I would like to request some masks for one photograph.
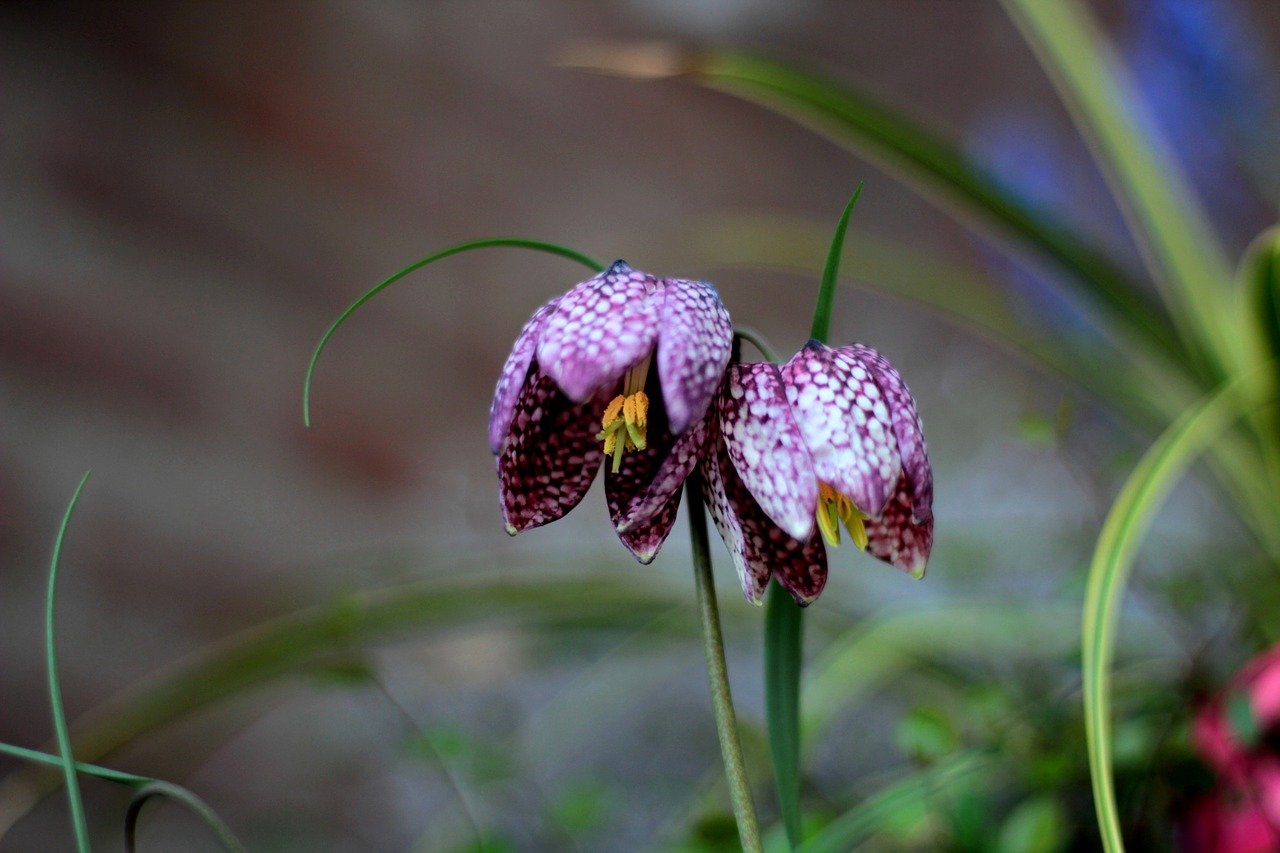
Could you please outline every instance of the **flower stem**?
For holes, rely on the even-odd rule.
[[[694,572],[709,684],[714,710],[714,716],[732,804],[742,846],[746,853],[759,853],[763,850],[758,822],[746,773],[729,682],[717,602],[713,582],[706,518],[695,476],[688,480],[685,503],[690,525]]]

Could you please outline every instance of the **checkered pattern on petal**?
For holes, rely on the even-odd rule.
[[[903,468],[911,487],[912,519],[918,523],[932,519],[933,479],[921,422],[914,400],[898,372],[884,356],[870,347],[860,344],[853,344],[840,350],[847,350],[869,367],[886,400],[898,445]]]
[[[614,387],[627,370],[651,352],[658,333],[659,298],[650,298],[661,285],[655,277],[634,270],[622,260],[602,273],[577,285],[561,297],[555,310],[546,322],[537,345],[536,356],[539,366],[574,401],[583,402],[599,390]]]
[[[680,434],[691,424],[701,419],[718,387],[731,353],[733,334],[731,319],[715,288],[707,282],[666,278],[663,285],[657,351],[657,365],[672,433]]]
[[[625,530],[617,531],[620,541],[630,550],[640,563],[645,564],[652,562],[674,526],[680,502],[680,490],[678,486],[675,493],[668,498],[664,504],[642,521],[636,522]]]
[[[825,549],[816,533],[804,541],[794,540],[765,515],[737,474],[729,458],[722,438],[713,431],[709,446],[700,461],[699,469],[703,479],[705,499],[717,528],[732,556],[747,599],[756,605],[761,602],[770,577],[775,574],[800,605],[807,605],[817,598],[825,583],[827,571]]]
[[[789,535],[798,539],[807,539],[814,531],[818,489],[812,458],[793,416],[778,366],[769,362],[729,364],[723,390],[716,402],[728,457],[740,478],[755,499],[761,510]]]
[[[548,318],[561,299],[558,295],[537,309],[521,330],[499,378],[491,406],[489,426],[489,441],[492,452],[498,455],[503,449],[514,412],[516,401],[527,378],[541,332]]]
[[[886,401],[869,368],[851,353],[834,350],[816,341],[811,341],[781,369],[788,399],[807,446],[812,456],[817,477],[854,501],[858,508],[873,518],[879,516],[897,481],[901,465],[897,442]]]
[[[497,460],[502,509],[508,532],[512,534],[556,520],[577,505],[588,490],[602,459],[602,446],[596,436],[599,426],[598,413],[605,403],[599,396],[579,406],[563,394],[552,379],[536,369],[523,387],[515,404],[508,439]]]
[[[886,562],[917,578],[923,577],[933,542],[933,518],[920,522],[913,522],[911,489],[905,471],[899,480],[893,496],[886,505],[880,519],[865,521],[868,538],[868,552]]]
[[[708,425],[705,417],[678,436],[672,437],[670,432],[651,421],[646,451],[627,452],[623,458],[619,472],[615,474],[610,467],[606,467],[605,486],[611,517],[620,535],[637,525],[644,524],[667,505],[693,470],[705,448]]]

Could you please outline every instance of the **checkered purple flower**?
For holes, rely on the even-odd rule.
[[[559,519],[581,501],[606,456],[605,492],[611,518],[622,542],[643,564],[652,560],[674,524],[681,486],[694,467],[707,438],[706,414],[722,378],[732,347],[732,323],[714,287],[706,282],[653,277],[618,260],[608,269],[540,307],[521,331],[498,381],[490,413],[489,440],[497,459],[503,517],[511,535]]]
[[[876,351],[859,343],[834,349],[812,340],[786,364],[750,363],[729,365],[708,429],[711,442],[700,463],[705,499],[718,529],[732,554],[747,598],[758,604],[773,575],[802,606],[816,599],[826,582],[827,564],[824,543],[839,544],[841,522],[859,547],[916,577],[922,577],[932,544],[932,475],[916,405],[897,371]]]

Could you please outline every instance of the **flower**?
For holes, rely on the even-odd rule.
[[[606,455],[610,458],[604,483],[610,515],[621,540],[643,564],[652,560],[674,524],[681,486],[693,468],[706,439],[705,416],[729,360],[733,336],[731,320],[714,287],[707,282],[653,277],[619,260],[603,272],[542,305],[524,326],[500,375],[490,412],[489,441],[497,460],[501,503],[507,531],[512,535],[559,519],[581,501]]]
[[[1210,794],[1192,811],[1187,830],[1194,840],[1187,849],[1237,852],[1274,849],[1280,846],[1280,645],[1254,658],[1234,677],[1223,692],[1199,711],[1193,727],[1193,740],[1202,757],[1216,773],[1224,786]]]
[[[755,362],[729,365],[709,427],[711,443],[699,464],[705,499],[720,533],[733,556],[747,599],[758,604],[772,575],[804,606],[817,598],[826,582],[827,566],[824,543],[839,545],[841,522],[857,546],[916,577],[922,577],[932,544],[932,475],[916,405],[896,369],[876,351],[859,343],[834,349],[812,340],[785,365]]]

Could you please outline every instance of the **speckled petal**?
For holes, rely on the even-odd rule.
[[[732,556],[747,600],[760,604],[771,575],[775,574],[801,606],[809,604],[820,594],[827,576],[825,548],[816,533],[803,542],[790,537],[764,514],[736,473],[720,437],[713,432],[710,446],[702,457],[699,468],[703,478],[705,499],[715,524]]]
[[[733,336],[731,319],[715,288],[707,282],[676,279],[666,279],[663,288],[657,351],[658,370],[672,433],[679,434],[702,418],[719,385],[731,353]]]
[[[933,479],[921,422],[914,400],[898,372],[884,356],[870,347],[860,344],[845,347],[869,367],[886,400],[897,440],[903,469],[911,486],[912,516],[917,523],[932,520]]]
[[[783,378],[796,421],[812,456],[817,477],[854,501],[858,508],[873,518],[879,516],[898,478],[901,466],[896,439],[886,402],[868,367],[850,353],[833,350],[816,341],[811,341],[782,368]]]
[[[656,512],[651,513],[647,518],[634,524],[623,531],[618,531],[619,540],[630,550],[640,563],[645,564],[652,562],[674,526],[680,502],[680,490],[678,488]]]
[[[489,441],[492,452],[496,454],[501,452],[505,443],[519,394],[525,383],[543,327],[560,300],[558,295],[540,307],[523,327],[502,370],[491,406],[489,426]]]
[[[557,520],[579,503],[588,490],[602,459],[601,443],[596,437],[603,400],[595,398],[582,405],[576,404],[562,393],[551,379],[536,368],[529,376],[515,404],[509,436],[497,461],[502,509],[508,532],[513,534]]]
[[[571,399],[581,403],[601,389],[614,387],[628,369],[650,353],[657,337],[660,299],[653,295],[662,285],[655,277],[634,270],[623,261],[618,261],[603,273],[576,286],[560,298],[557,308],[549,317],[538,342],[536,356],[539,365]]]
[[[617,475],[607,466],[605,483],[611,518],[620,535],[636,525],[645,523],[668,504],[694,469],[706,443],[707,421],[706,417],[675,438],[667,430],[651,426],[647,450],[627,453]]]
[[[778,366],[767,362],[729,365],[717,407],[728,456],[737,473],[763,512],[789,535],[798,539],[806,539],[814,532],[818,487],[811,456],[792,414]]]
[[[931,518],[919,523],[913,521],[911,515],[912,498],[907,477],[905,472],[898,482],[893,498],[886,504],[882,518],[865,522],[868,538],[868,552],[886,562],[917,578],[923,577],[933,541],[933,522]]]

